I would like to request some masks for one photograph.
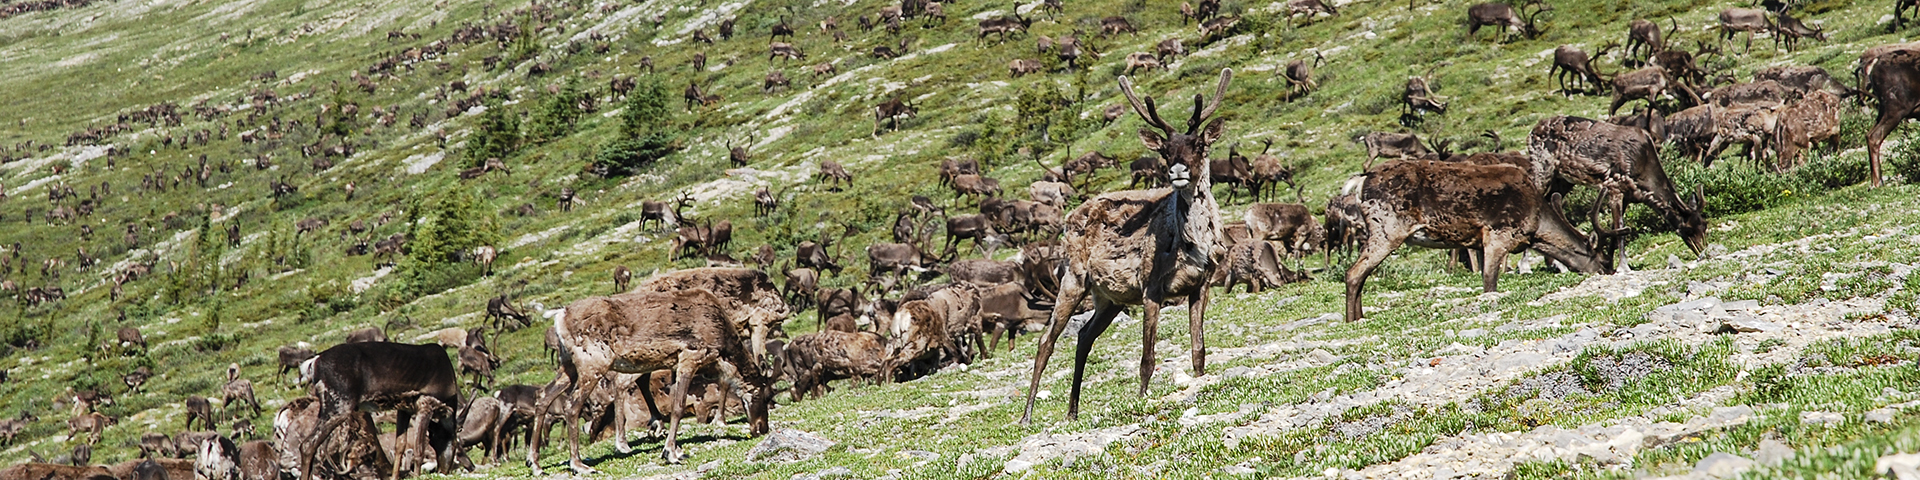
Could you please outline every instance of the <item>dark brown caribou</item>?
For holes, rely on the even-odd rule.
[[[1542,13],[1553,10],[1551,6],[1545,4],[1540,0],[1527,0],[1518,7],[1504,3],[1483,3],[1469,6],[1468,13],[1469,36],[1474,36],[1482,26],[1491,26],[1507,30],[1509,39],[1517,36],[1528,39],[1536,38],[1541,32],[1537,27],[1536,19]],[[1535,7],[1531,13],[1526,12],[1527,7]]]
[[[1366,172],[1359,203],[1365,214],[1368,237],[1357,260],[1345,275],[1347,321],[1364,319],[1361,297],[1366,279],[1402,242],[1430,248],[1480,248],[1489,267],[1482,270],[1484,292],[1495,292],[1504,256],[1531,247],[1583,273],[1612,273],[1611,259],[1595,252],[1588,239],[1572,226],[1534,184],[1524,169],[1509,165],[1476,165],[1463,163],[1413,160],[1386,163]]]
[[[1667,48],[1666,38],[1671,38],[1677,30],[1677,20],[1669,17],[1671,27],[1664,35],[1657,23],[1643,19],[1636,19],[1630,22],[1628,40],[1626,44],[1628,58],[1637,58],[1648,59]]]
[[[1876,120],[1867,133],[1867,145],[1870,158],[1871,184],[1875,188],[1882,184],[1882,156],[1881,147],[1886,138],[1907,118],[1920,118],[1920,43],[1879,45],[1861,53],[1856,73],[1861,90],[1872,99],[1877,112]]]
[[[897,131],[899,127],[898,119],[902,117],[911,118],[917,114],[917,108],[906,102],[900,97],[896,96],[874,107],[875,117],[874,136],[878,136],[880,132],[880,125],[883,121],[888,123],[889,130]]]
[[[440,455],[433,465],[451,467],[451,442],[455,439],[457,428],[451,414],[424,425],[412,425],[413,411],[419,397],[430,397],[446,405],[459,405],[459,387],[453,366],[442,347],[433,344],[417,345],[380,342],[363,342],[338,345],[320,353],[314,360],[314,380],[319,400],[318,425],[312,436],[303,439],[299,467],[303,480],[312,478],[314,454],[324,439],[362,408],[399,410],[397,431],[405,434],[413,428],[424,428],[432,450]]]
[[[1585,51],[1571,45],[1560,45],[1554,52],[1554,61],[1549,73],[1554,77],[1565,96],[1570,96],[1573,91],[1568,80],[1572,79],[1572,84],[1579,84],[1592,89],[1604,89],[1607,83],[1597,72],[1592,65],[1591,59]],[[1606,54],[1602,49],[1601,54]]]

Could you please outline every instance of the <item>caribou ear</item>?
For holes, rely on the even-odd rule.
[[[1224,136],[1226,118],[1223,117],[1219,118],[1215,118],[1207,123],[1201,134],[1204,143],[1211,145]]]
[[[1165,138],[1160,133],[1149,127],[1142,127],[1139,131],[1143,144],[1150,150],[1157,152],[1162,148],[1165,142]]]

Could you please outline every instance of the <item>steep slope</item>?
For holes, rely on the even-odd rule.
[[[323,347],[368,324],[404,340],[448,326],[479,326],[486,299],[505,293],[539,311],[610,290],[614,264],[645,272],[702,264],[665,258],[673,233],[642,225],[639,202],[689,194],[693,219],[736,223],[736,257],[766,242],[790,259],[796,242],[831,237],[856,259],[915,194],[930,196],[958,213],[974,207],[934,182],[940,159],[976,157],[1016,193],[1048,166],[1093,150],[1126,161],[1143,155],[1132,114],[1104,122],[1126,55],[1178,36],[1192,53],[1134,78],[1143,91],[1179,106],[1226,66],[1240,72],[1223,110],[1242,153],[1266,141],[1298,172],[1305,200],[1316,208],[1365,160],[1353,137],[1372,130],[1402,130],[1398,99],[1408,76],[1430,75],[1451,111],[1422,117],[1414,131],[1480,150],[1475,134],[1493,130],[1511,150],[1539,119],[1556,114],[1604,116],[1606,97],[1557,95],[1546,73],[1554,46],[1572,43],[1593,52],[1623,39],[1629,19],[1674,19],[1680,46],[1716,42],[1715,16],[1727,3],[1688,1],[1568,3],[1542,17],[1543,36],[1511,41],[1465,35],[1463,3],[1339,3],[1340,16],[1286,19],[1284,5],[1226,2],[1223,11],[1245,17],[1228,37],[1205,43],[1172,5],[1138,1],[1077,1],[1058,14],[984,2],[946,5],[948,21],[860,31],[855,20],[890,6],[881,2],[756,2],[526,3],[117,0],[0,18],[0,239],[1,277],[23,288],[62,287],[66,300],[0,304],[2,415],[41,415],[0,457],[6,463],[71,449],[53,402],[66,389],[105,389],[118,397],[97,463],[133,458],[140,433],[179,431],[184,396],[216,394],[225,363],[241,363],[273,408],[300,394],[272,376],[275,346],[304,341]],[[1330,469],[1554,477],[1569,470],[1615,477],[1637,468],[1680,473],[1715,450],[1745,454],[1772,438],[1802,452],[1783,472],[1866,471],[1877,454],[1913,448],[1910,334],[1913,187],[1810,189],[1859,183],[1866,111],[1848,110],[1843,151],[1781,176],[1730,160],[1710,169],[1669,161],[1680,184],[1708,184],[1714,256],[1696,261],[1672,235],[1642,235],[1628,249],[1634,274],[1589,279],[1565,274],[1508,275],[1501,294],[1480,295],[1435,253],[1407,250],[1375,274],[1367,303],[1378,319],[1351,325],[1325,319],[1341,302],[1337,263],[1318,280],[1259,295],[1223,295],[1210,331],[1212,376],[1181,376],[1185,329],[1161,331],[1164,363],[1148,400],[1132,397],[1138,323],[1120,324],[1095,350],[1086,418],[1065,424],[1062,399],[1043,400],[1034,427],[1013,426],[1034,347],[1026,337],[1011,355],[907,384],[851,389],[774,411],[775,423],[832,437],[843,444],[814,459],[779,466],[744,461],[744,430],[697,427],[691,466],[654,466],[657,442],[623,458],[601,443],[586,450],[614,474],[781,478],[843,465],[855,476],[976,477],[1036,464],[1039,476],[1199,477],[1222,472],[1314,477]],[[1906,39],[1883,21],[1893,2],[1822,1],[1797,7],[1833,37],[1789,53],[1763,47],[1708,62],[1737,78],[1768,65],[1816,64],[1844,78],[1861,49]],[[658,83],[665,113],[639,122],[673,137],[679,150],[633,176],[602,178],[589,167],[625,134],[614,78]],[[537,325],[500,336],[504,383],[541,384],[552,378]],[[1078,33],[1102,55],[1077,71],[1062,71],[1034,42]],[[597,105],[560,133],[542,132],[571,78]],[[1320,54],[1320,90],[1290,101],[1278,68]],[[510,170],[461,179],[501,128],[532,137],[499,153]],[[1026,35],[980,39],[974,24],[1014,9],[1036,20]],[[413,255],[349,255],[358,241],[411,233]],[[806,60],[767,59],[770,27],[790,23]],[[873,106],[898,97],[920,109],[878,135]],[[857,179],[836,191],[810,179],[824,159],[845,163]],[[494,276],[459,261],[457,253],[480,243],[501,248]],[[786,199],[779,213],[754,219],[750,192],[763,184]],[[1720,319],[1766,318],[1780,329],[1714,336]],[[99,348],[121,326],[141,327],[151,349]],[[125,394],[119,377],[141,365],[158,373],[139,393]],[[1010,79],[1009,60],[1043,60],[1053,72]],[[1140,34],[1095,35],[1107,15],[1125,15]],[[720,100],[688,109],[674,94],[691,83]],[[733,18],[736,36],[707,45],[690,39]],[[1124,165],[1090,179],[1101,191],[1125,187]],[[99,192],[91,215],[48,220],[56,206],[76,208]],[[138,263],[153,269],[114,293],[115,277]],[[747,142],[750,165],[730,169],[726,148]],[[864,280],[864,261],[829,283],[848,287]],[[772,70],[795,80],[789,89],[761,90]],[[849,37],[842,43],[818,27],[831,16]],[[174,105],[177,125],[141,114]],[[1054,368],[1047,389],[1064,392],[1066,368]],[[889,61],[871,53],[904,42],[906,53]],[[813,330],[809,311],[787,325],[795,333]],[[71,186],[78,198],[49,201],[54,186]],[[488,476],[525,475],[513,461]],[[1449,458],[1461,451],[1513,462]],[[560,208],[564,191],[577,192],[577,206]],[[265,434],[272,412],[249,419]],[[303,219],[328,222],[302,234]]]

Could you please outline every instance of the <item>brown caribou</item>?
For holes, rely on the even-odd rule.
[[[1227,252],[1220,242],[1222,222],[1210,187],[1208,151],[1225,133],[1225,118],[1214,118],[1232,78],[1232,70],[1223,68],[1211,101],[1196,93],[1194,111],[1184,132],[1161,118],[1152,97],[1143,102],[1125,75],[1118,84],[1137,114],[1148,123],[1138,132],[1144,145],[1167,160],[1171,189],[1133,190],[1109,193],[1093,198],[1072,211],[1066,219],[1063,237],[1067,260],[1049,326],[1036,355],[1021,424],[1029,424],[1042,376],[1057,340],[1067,327],[1068,319],[1090,295],[1094,301],[1094,314],[1078,332],[1068,418],[1077,419],[1081,380],[1094,342],[1127,305],[1141,304],[1144,317],[1139,392],[1144,397],[1157,364],[1154,352],[1161,306],[1170,300],[1184,297],[1188,305],[1191,367],[1196,375],[1205,373],[1204,320],[1209,298],[1208,283]]]
[[[1622,229],[1626,201],[1646,204],[1676,226],[1678,235],[1697,256],[1706,246],[1707,223],[1702,216],[1704,190],[1697,191],[1692,206],[1684,202],[1659,161],[1657,148],[1648,133],[1635,127],[1622,126],[1580,117],[1555,116],[1539,122],[1530,134],[1528,153],[1533,165],[1530,173],[1535,188],[1541,191],[1558,191],[1563,184],[1588,185],[1600,190],[1600,204],[1612,213],[1612,231]]]
[[[1612,273],[1611,259],[1595,252],[1588,239],[1571,225],[1533,183],[1525,169],[1509,165],[1476,165],[1464,163],[1411,160],[1385,163],[1366,172],[1360,195],[1368,236],[1360,255],[1346,274],[1346,321],[1363,320],[1361,296],[1366,279],[1402,242],[1430,248],[1476,248],[1483,252],[1487,267],[1482,270],[1484,292],[1495,292],[1505,255],[1532,247],[1582,273]]]

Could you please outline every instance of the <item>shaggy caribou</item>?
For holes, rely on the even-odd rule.
[[[1221,219],[1211,189],[1208,155],[1211,146],[1224,135],[1225,118],[1214,118],[1232,77],[1232,70],[1224,68],[1211,101],[1196,93],[1194,111],[1184,132],[1162,119],[1151,96],[1143,103],[1125,75],[1118,82],[1133,109],[1149,124],[1138,132],[1145,146],[1167,160],[1171,189],[1131,190],[1099,195],[1076,208],[1066,217],[1063,239],[1067,260],[1055,306],[1035,359],[1021,424],[1029,424],[1043,372],[1057,340],[1067,327],[1068,319],[1090,294],[1094,301],[1094,314],[1078,332],[1068,419],[1077,419],[1081,381],[1093,343],[1128,304],[1143,306],[1143,349],[1140,359],[1140,395],[1144,396],[1157,363],[1154,353],[1160,309],[1169,300],[1183,297],[1187,300],[1193,372],[1198,376],[1204,372],[1205,358],[1203,322],[1209,299],[1209,282],[1228,251],[1221,243]]]
[[[606,297],[591,297],[571,303],[554,326],[561,343],[560,360],[563,374],[554,384],[569,392],[568,398],[584,396],[604,380],[612,380],[615,373],[646,374],[661,370],[673,371],[674,381],[668,402],[670,423],[662,455],[670,463],[678,463],[686,456],[676,440],[691,381],[702,374],[718,375],[738,397],[748,399],[750,433],[756,436],[768,432],[767,414],[774,387],[757,356],[749,352],[740,331],[730,321],[752,307],[730,302],[702,288],[664,292],[643,291]],[[582,475],[597,471],[580,461],[579,444],[581,414],[588,402],[571,402],[565,417],[571,469]],[[631,452],[625,430],[627,421],[615,421],[615,448],[621,453]],[[534,475],[541,475],[538,447],[529,446],[527,458]],[[543,396],[534,411],[549,412],[559,395]],[[642,395],[650,411],[658,411],[652,395]],[[535,428],[535,437],[544,437],[544,428]],[[617,397],[627,388],[614,388]]]
[[[1920,43],[1883,45],[1871,48],[1862,53],[1855,73],[1864,94],[1871,97],[1877,112],[1876,120],[1867,133],[1867,143],[1870,160],[1871,187],[1881,186],[1881,147],[1886,138],[1907,118],[1920,118]]]
[[[1657,148],[1648,133],[1640,129],[1577,117],[1557,116],[1540,121],[1530,135],[1528,155],[1532,160],[1531,177],[1535,187],[1543,191],[1552,191],[1557,182],[1592,186],[1599,190],[1599,206],[1605,207],[1612,215],[1611,230],[1622,229],[1626,201],[1646,204],[1676,226],[1678,236],[1697,255],[1705,248],[1707,224],[1703,217],[1704,191],[1698,189],[1692,205],[1683,202],[1659,161]]]
[[[1365,173],[1359,201],[1364,212],[1368,237],[1359,256],[1345,276],[1347,321],[1364,319],[1360,297],[1367,277],[1400,245],[1407,242],[1430,248],[1481,248],[1487,267],[1482,270],[1484,292],[1495,292],[1505,255],[1532,247],[1582,273],[1612,274],[1611,260],[1596,253],[1586,237],[1577,231],[1531,181],[1524,169],[1510,165],[1476,165],[1464,163],[1412,160],[1388,162]]]

